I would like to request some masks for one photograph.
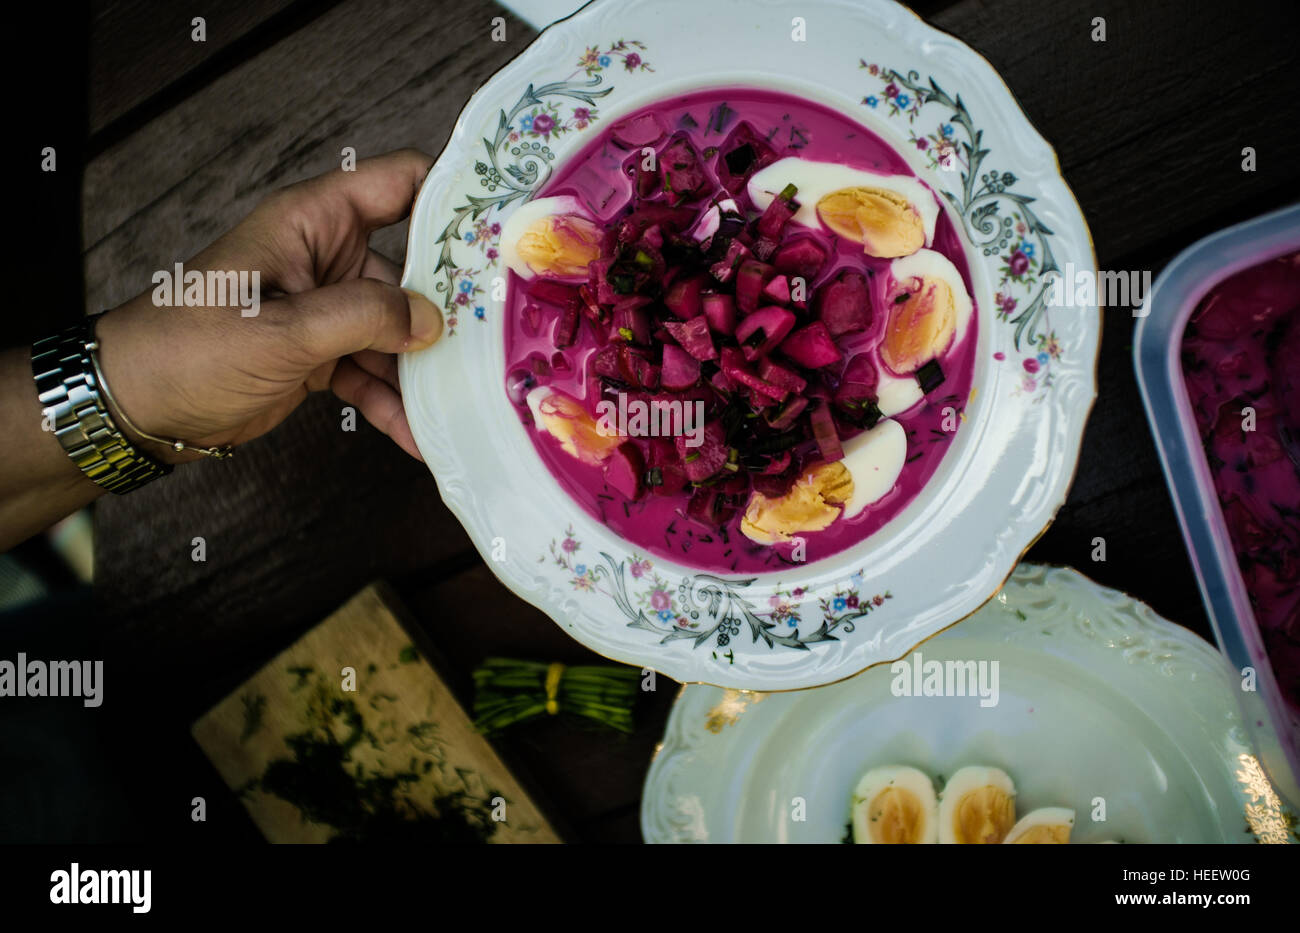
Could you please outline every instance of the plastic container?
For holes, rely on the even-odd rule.
[[[1239,690],[1243,715],[1262,763],[1280,794],[1300,807],[1300,719],[1284,698],[1267,654],[1229,534],[1184,381],[1180,350],[1187,321],[1210,289],[1237,272],[1300,249],[1300,209],[1297,205],[1215,233],[1183,251],[1159,276],[1144,303],[1134,334],[1134,359],[1137,378],[1164,471],[1205,604],[1221,650],[1238,672],[1250,666],[1258,673],[1256,691]]]

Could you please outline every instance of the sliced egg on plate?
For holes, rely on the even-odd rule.
[[[879,351],[881,359],[889,370],[898,375],[913,373],[923,365],[941,355],[965,337],[973,311],[973,303],[958,269],[947,257],[933,250],[921,250],[913,255],[898,259],[890,264],[889,285],[885,293],[889,316]]]
[[[526,280],[540,274],[569,277],[586,275],[587,265],[600,256],[601,233],[599,228],[589,217],[581,202],[573,196],[557,196],[529,201],[516,208],[503,222],[500,239],[500,254],[507,267]]]
[[[1072,809],[1056,807],[1047,807],[1031,811],[1021,818],[1008,833],[1004,840],[1004,844],[1068,844],[1076,815]]]
[[[931,190],[914,176],[865,171],[836,163],[789,157],[773,162],[750,177],[747,190],[756,208],[765,209],[787,185],[794,184],[799,208],[792,219],[811,228],[822,226],[854,242],[861,243],[868,254],[886,258],[908,255],[933,242],[939,206]]]
[[[946,844],[1000,844],[1015,825],[1015,788],[1009,776],[1000,769],[982,766],[968,766],[960,769],[949,778],[940,796],[939,811],[939,842]]]
[[[882,366],[878,368],[877,395],[877,406],[884,417],[891,418],[905,412],[924,398],[924,394],[914,376],[898,377],[890,373],[887,368]]]
[[[854,842],[858,844],[934,844],[938,838],[938,813],[935,793],[930,778],[918,769],[905,766],[882,766],[868,771],[860,780],[852,796],[852,826]]]
[[[763,545],[790,541],[798,533],[824,530],[840,516],[840,506],[854,494],[854,480],[842,462],[819,463],[807,469],[783,496],[768,497],[758,492],[752,493],[741,521],[741,531],[750,539]]]
[[[905,464],[907,452],[907,441],[905,429],[895,420],[883,420],[870,429],[844,442],[844,457],[840,462],[848,471],[852,479],[852,492],[844,503],[843,514],[847,519],[856,516],[867,506],[881,499],[894,488]]]
[[[566,453],[590,465],[598,465],[604,462],[625,439],[620,434],[603,434],[599,424],[578,401],[569,396],[544,386],[530,390],[525,399],[537,427],[555,437]]]

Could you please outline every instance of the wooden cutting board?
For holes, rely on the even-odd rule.
[[[232,790],[236,792],[267,839],[272,842],[382,841],[427,842],[556,843],[560,837],[473,724],[428,660],[422,656],[379,588],[372,584],[291,646],[194,724],[192,734]]]

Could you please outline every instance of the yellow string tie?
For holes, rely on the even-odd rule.
[[[557,700],[559,684],[566,666],[558,661],[550,664],[547,672],[545,686],[546,698],[546,712],[551,715],[556,715],[559,710],[559,705]]]

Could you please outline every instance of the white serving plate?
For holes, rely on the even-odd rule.
[[[1044,274],[1052,269],[1096,270],[1091,239],[1050,147],[1029,123],[1006,87],[984,58],[891,1],[813,0],[796,8],[770,0],[663,0],[654,4],[599,0],[551,27],[471,98],[416,200],[403,285],[429,295],[446,310],[447,334],[436,346],[400,359],[401,387],[414,436],[448,504],[500,580],[597,653],[684,680],[766,691],[828,684],[896,657],[975,610],[992,596],[1062,504],[1075,469],[1083,427],[1094,397],[1100,318],[1098,308],[1047,308]],[[498,223],[542,185],[556,166],[620,114],[691,89],[741,84],[790,92],[841,110],[892,143],[941,197],[966,242],[980,317],[974,395],[944,461],[920,495],[890,523],[853,549],[778,575],[722,578],[632,550],[574,503],[543,466],[504,392],[503,266],[497,252]],[[807,41],[793,41],[801,21]]]
[[[998,703],[985,708],[974,696],[896,696],[890,686],[896,675],[884,667],[818,690],[762,695],[699,685],[684,687],[671,713],[663,740],[647,776],[642,802],[642,831],[646,842],[840,842],[846,836],[851,792],[864,771],[882,764],[905,764],[943,777],[968,764],[993,765],[1010,774],[1018,789],[1017,812],[1060,805],[1077,811],[1072,842],[1293,842],[1286,811],[1255,758],[1237,712],[1229,666],[1214,647],[1124,594],[1098,585],[1071,569],[1024,564],[1018,568],[997,597],[961,625],[918,647],[924,660],[999,661]],[[794,820],[794,798],[805,800],[806,820]],[[1105,822],[1092,820],[1099,799],[1105,803]]]

